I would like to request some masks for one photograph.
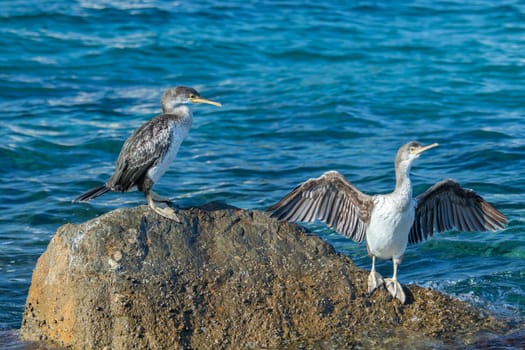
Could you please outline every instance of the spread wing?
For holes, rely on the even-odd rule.
[[[453,180],[448,179],[437,183],[422,194],[416,197],[416,204],[415,219],[409,234],[409,243],[418,243],[432,236],[434,232],[443,232],[455,228],[462,231],[495,231],[503,228],[507,222],[507,218],[479,195],[472,190],[463,188]]]
[[[140,179],[145,175],[150,168],[158,163],[167,151],[171,138],[169,119],[162,114],[146,122],[129,137],[124,144],[117,160],[114,173],[107,183],[107,187],[117,191],[126,191],[135,186]]]
[[[277,203],[267,210],[272,212],[272,216],[280,220],[312,222],[318,219],[326,223],[337,232],[358,242],[364,239],[366,232],[366,227],[370,218],[370,213],[373,205],[372,197],[362,193],[357,189],[339,173],[335,171],[328,171],[318,178],[308,180],[298,186]]]

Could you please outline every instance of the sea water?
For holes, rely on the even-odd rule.
[[[246,209],[266,209],[298,184],[329,170],[338,170],[365,193],[386,193],[394,188],[393,160],[398,147],[413,139],[425,144],[440,142],[440,146],[425,153],[414,163],[412,174],[415,195],[444,178],[451,178],[476,191],[510,218],[508,227],[499,233],[443,233],[424,243],[409,247],[399,271],[400,282],[430,287],[481,306],[506,317],[525,317],[525,4],[517,1],[327,1],[248,1],[73,0],[47,1],[1,0],[0,7],[0,329],[9,331],[19,329],[33,267],[58,227],[69,222],[80,223],[119,207],[130,207],[145,203],[142,193],[108,194],[89,203],[71,204],[72,199],[89,188],[103,183],[111,174],[120,147],[133,130],[160,111],[160,96],[166,88],[178,85],[194,86],[204,97],[223,103],[222,109],[207,105],[193,106],[194,124],[172,167],[155,187],[158,193],[173,197],[181,208],[217,200]],[[371,268],[365,245],[357,245],[319,224],[308,226],[363,268]],[[391,275],[391,262],[378,262],[379,271],[386,276]]]

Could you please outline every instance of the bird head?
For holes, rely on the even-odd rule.
[[[166,90],[162,97],[161,102],[162,107],[164,114],[174,109],[174,107],[182,104],[195,103],[202,103],[214,105],[220,107],[221,105],[220,103],[203,98],[195,89],[188,87],[178,86]]]
[[[421,145],[420,142],[412,141],[404,145],[399,148],[396,158],[396,168],[403,166],[409,171],[412,162],[420,156],[420,154],[434,147],[438,146],[438,143],[433,143],[429,145],[425,146]]]

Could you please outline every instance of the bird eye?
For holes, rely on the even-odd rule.
[[[190,94],[189,98],[191,99],[195,98],[195,95],[194,94]]]

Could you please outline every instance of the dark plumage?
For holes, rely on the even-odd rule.
[[[162,109],[163,113],[148,121],[136,130],[125,142],[117,159],[114,173],[104,185],[90,190],[75,198],[74,202],[88,201],[109,191],[120,192],[125,192],[136,188],[145,194],[149,206],[160,215],[178,221],[175,212],[170,207],[162,208],[155,206],[154,201],[161,201],[168,202],[167,198],[162,198],[150,190],[166,171],[176,155],[183,140],[187,135],[192,124],[192,114],[187,104],[191,102],[196,103],[205,103],[220,106],[219,103],[202,98],[196,90],[186,87],[176,87],[167,90],[161,100]]]
[[[328,171],[318,178],[310,179],[299,185],[282,199],[267,210],[273,211],[272,216],[280,220],[312,222],[317,219],[322,221],[342,235],[359,243],[365,238],[366,230],[366,225],[369,221],[373,204],[369,196],[361,192],[339,173],[335,171]]]
[[[414,244],[425,240],[432,236],[435,232],[443,232],[454,229],[467,232],[478,231],[495,231],[503,228],[507,222],[507,218],[479,195],[472,190],[463,188],[457,183],[450,179],[446,179],[437,183],[416,197],[416,203],[415,219],[413,224],[409,233],[409,243]]]

